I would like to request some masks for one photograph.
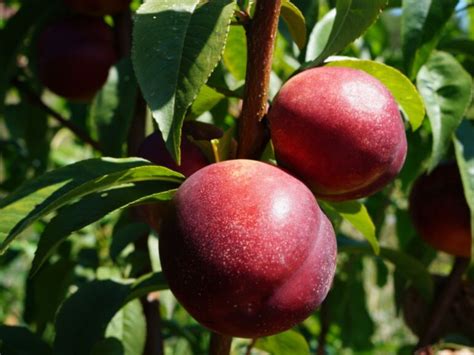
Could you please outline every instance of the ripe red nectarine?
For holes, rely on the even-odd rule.
[[[403,164],[406,155],[407,145],[403,122],[396,102],[385,86],[372,76],[360,70],[340,67],[322,67],[304,71],[287,81],[275,99],[268,115],[272,139],[278,163],[307,184],[318,198],[337,201],[355,199],[369,195],[381,189],[397,175]]]
[[[301,182],[278,168],[261,162],[249,160],[230,160],[207,166],[191,176],[181,185],[172,202],[172,207],[163,222],[160,235],[160,255],[163,271],[175,296],[194,318],[211,330],[225,335],[254,338],[273,334],[289,329],[309,316],[323,301],[330,287],[335,272],[336,256],[336,241],[332,225],[320,209],[310,190]]]
[[[454,255],[464,257],[471,257],[471,237],[470,210],[466,201],[462,183],[456,163],[451,162],[437,166],[429,175],[423,175],[416,180],[410,195],[410,213],[415,227],[422,238],[436,249]]]
[[[86,15],[101,16],[109,14],[115,14],[122,11],[125,11],[130,5],[131,0],[63,0],[74,12],[84,14]]]
[[[108,76],[109,70],[116,60],[117,56],[114,44],[114,38],[111,30],[102,19],[90,17],[76,16],[70,18],[66,18],[49,25],[40,36],[38,44],[38,71],[40,79],[44,85],[57,94],[72,100],[81,101],[86,101],[92,98],[105,82]]]

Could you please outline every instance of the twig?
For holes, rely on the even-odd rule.
[[[326,338],[329,331],[330,323],[329,315],[329,311],[327,302],[323,302],[323,303],[320,309],[321,330],[318,339],[318,344],[317,355],[323,355],[327,352],[325,350],[326,342]]]
[[[253,338],[255,339],[252,339],[250,343],[248,345],[246,351],[246,355],[251,355],[252,349],[255,345],[257,340],[257,338]]]
[[[262,120],[266,113],[270,77],[271,71],[274,46],[276,36],[281,5],[281,0],[260,0],[257,3],[254,17],[247,26],[247,40],[248,52],[246,82],[242,112],[239,123],[239,145],[237,154],[238,158],[258,158],[265,145],[265,127]]]
[[[232,341],[232,337],[219,334],[213,332],[212,331],[211,336],[209,351],[209,355],[228,355],[230,352]]]
[[[88,144],[98,151],[102,153],[102,149],[99,143],[90,136],[78,126],[77,126],[71,121],[65,118],[60,114],[47,105],[41,98],[33,89],[29,87],[27,83],[20,81],[17,77],[11,82],[17,89],[25,95],[28,101],[46,113],[57,121],[63,126],[67,128],[72,132],[80,139],[84,142]]]
[[[430,315],[427,321],[427,326],[416,347],[416,349],[421,349],[426,347],[432,343],[437,335],[440,325],[448,310],[457,292],[462,281],[462,275],[468,267],[470,262],[470,258],[457,257],[451,272],[443,286],[442,292],[437,297],[432,305]]]

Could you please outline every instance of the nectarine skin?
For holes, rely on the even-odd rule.
[[[112,15],[124,11],[129,8],[131,0],[63,0],[74,12],[87,15],[97,16]]]
[[[49,25],[40,36],[38,44],[38,71],[41,82],[52,91],[59,95],[75,101],[89,101],[106,81],[110,68],[118,58],[114,44],[114,37],[110,28],[102,19],[82,16],[69,17]]]
[[[206,327],[216,332],[232,336],[253,338],[270,335],[289,329],[309,316],[323,301],[331,285],[335,270],[337,249],[334,231],[330,222],[320,209],[313,195],[303,183],[278,168],[261,162],[248,160],[230,160],[205,167],[194,174],[183,183],[174,197],[169,215],[164,219],[160,235],[160,255],[163,271],[175,296],[194,318]]]
[[[407,145],[403,122],[397,104],[391,94],[382,83],[367,73],[355,69],[339,67],[322,67],[304,71],[286,82],[275,99],[268,115],[272,139],[278,163],[307,184],[317,197],[328,200],[338,201],[355,199],[367,196],[381,189],[399,173],[406,157]]]
[[[470,210],[466,201],[461,178],[457,166],[454,162],[438,165],[429,175],[423,175],[416,180],[410,195],[410,213],[415,227],[422,238],[436,249],[456,256],[471,257],[471,237]]]

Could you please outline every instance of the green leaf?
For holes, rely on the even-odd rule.
[[[404,0],[402,3],[402,23],[401,28],[403,57],[406,71],[411,78],[414,78],[419,69],[426,61],[435,47],[439,39],[439,35],[442,31],[445,25],[452,15],[458,0]]]
[[[124,152],[124,143],[127,139],[128,130],[133,116],[136,100],[137,86],[131,62],[128,58],[122,60],[115,66],[110,69],[108,79],[106,83],[95,97],[90,110],[90,117],[91,123],[96,132],[96,136],[103,150],[103,154],[107,156],[118,157],[122,157]]]
[[[424,100],[427,114],[431,124],[433,139],[433,143],[432,152],[429,165],[429,169],[433,169],[444,156],[450,146],[452,137],[462,120],[463,115],[469,104],[471,99],[471,92],[472,80],[470,76],[457,61],[454,57],[447,53],[443,52],[435,52],[424,66],[420,70],[417,77],[417,86],[420,93]]]
[[[164,200],[172,199],[172,190],[177,185],[168,182],[147,181],[89,194],[76,202],[59,209],[57,214],[47,225],[40,238],[33,262],[32,269],[33,274],[37,271],[58,245],[66,239],[71,233],[99,220],[106,215],[112,212],[141,202],[152,196],[157,199],[160,197]]]
[[[125,305],[113,318],[109,324],[106,331],[106,336],[115,338],[120,340],[124,350],[123,355],[143,355],[147,331],[146,330],[146,322],[142,307],[139,300],[134,300]]]
[[[202,3],[198,0],[183,0],[179,2],[168,0],[149,0],[142,5],[137,12],[133,35],[133,47],[132,58],[138,82],[166,143],[167,148],[179,164],[180,157],[181,128],[187,109],[192,103],[218,63],[223,51],[235,4],[233,0],[215,0]]]
[[[150,292],[161,290],[165,288],[162,273],[145,275],[140,279],[131,284],[126,284],[108,280],[96,280],[83,285],[64,302],[57,315],[55,324],[56,336],[54,343],[54,352],[58,354],[79,355],[89,354],[97,343],[105,336],[107,327],[117,312],[123,308],[129,302]],[[124,350],[128,350],[125,344]],[[133,340],[129,339],[131,345]]]
[[[336,60],[326,64],[329,66],[340,66],[353,68],[365,71],[379,80],[389,89],[409,121],[413,131],[417,130],[422,124],[425,114],[425,110],[423,101],[416,88],[409,79],[396,69],[382,63],[368,60]]]
[[[225,98],[225,96],[206,85],[204,85],[201,89],[196,99],[192,105],[188,117],[192,119],[196,118],[208,111],[209,111]]]
[[[427,302],[431,302],[434,292],[434,287],[432,278],[429,272],[421,262],[407,254],[406,254],[401,251],[385,247],[381,247],[379,256],[395,265],[398,271],[408,279],[411,280],[414,286],[420,293]],[[359,242],[349,238],[338,236],[338,253],[362,254],[364,255],[373,256],[372,248],[368,243]]]
[[[458,129],[454,138],[454,143],[456,155],[457,163],[458,164],[464,188],[465,196],[471,212],[471,220],[472,238],[474,238],[474,122],[472,121],[464,120]],[[472,255],[474,255],[474,243],[472,243]]]
[[[320,65],[326,58],[340,51],[353,41],[363,34],[367,29],[378,17],[383,7],[387,4],[387,0],[338,0],[336,6],[336,16],[327,42],[321,53],[311,62],[306,67],[312,67]]]
[[[380,251],[380,247],[377,238],[374,224],[365,206],[361,203],[357,201],[335,202],[319,201],[319,203],[324,210],[329,210],[329,213],[335,213],[345,219],[355,227],[367,240],[371,246],[375,254],[378,255]]]
[[[291,35],[297,45],[302,50],[306,44],[307,37],[306,28],[305,18],[301,11],[299,10],[297,6],[293,4],[290,0],[282,0],[281,9],[281,16],[288,26]]]
[[[0,325],[0,353],[3,355],[51,355],[52,353],[48,345],[35,334],[25,327]]]
[[[157,167],[142,159],[133,158],[121,159],[102,158],[82,161],[50,172],[24,185],[14,193],[0,201],[0,236],[3,240],[0,250],[2,253],[18,234],[38,219],[70,202],[87,194],[113,187],[141,181],[154,180],[172,182],[178,184],[184,179],[182,175],[163,167]]]
[[[272,355],[279,355],[296,354],[301,355],[310,354],[310,350],[305,338],[299,333],[293,330],[290,330],[285,332],[278,334],[274,336],[259,338],[256,342],[254,346],[256,348],[267,352]]]
[[[328,41],[336,16],[336,10],[332,9],[324,15],[322,19],[317,22],[310,34],[306,50],[305,60],[310,61],[319,56],[323,51]]]
[[[231,26],[227,40],[223,56],[223,60],[224,64],[227,69],[237,81],[243,81],[246,75],[247,61],[247,42],[244,28],[241,26]]]

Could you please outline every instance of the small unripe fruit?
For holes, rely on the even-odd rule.
[[[320,209],[313,195],[303,183],[276,167],[260,162],[248,160],[230,160],[205,167],[191,176],[182,184],[172,201],[172,207],[168,216],[164,219],[160,235],[160,257],[164,273],[175,296],[190,314],[203,325],[216,332],[232,336],[253,338],[270,335],[289,329],[306,318],[319,306],[326,296],[334,276],[336,260],[336,243],[334,231],[330,222]]]
[[[63,0],[74,12],[87,15],[97,16],[112,15],[126,10],[129,8],[131,0]]]
[[[56,94],[75,101],[89,101],[103,85],[108,77],[109,70],[116,60],[117,56],[114,44],[114,38],[111,30],[102,19],[89,17],[76,16],[71,18],[63,19],[48,26],[40,36],[38,44],[38,73],[43,84]]]
[[[391,94],[382,83],[367,73],[355,69],[339,67],[322,67],[304,71],[289,80],[283,87],[275,99],[268,115],[272,139],[278,163],[307,184],[318,198],[337,201],[355,199],[370,195],[381,189],[399,173],[405,159],[407,147],[404,125],[396,102]]]
[[[471,257],[471,237],[470,210],[465,198],[462,182],[456,163],[452,162],[437,166],[429,175],[423,175],[415,182],[410,195],[410,213],[415,227],[420,235],[425,241],[436,249],[459,257]]]

